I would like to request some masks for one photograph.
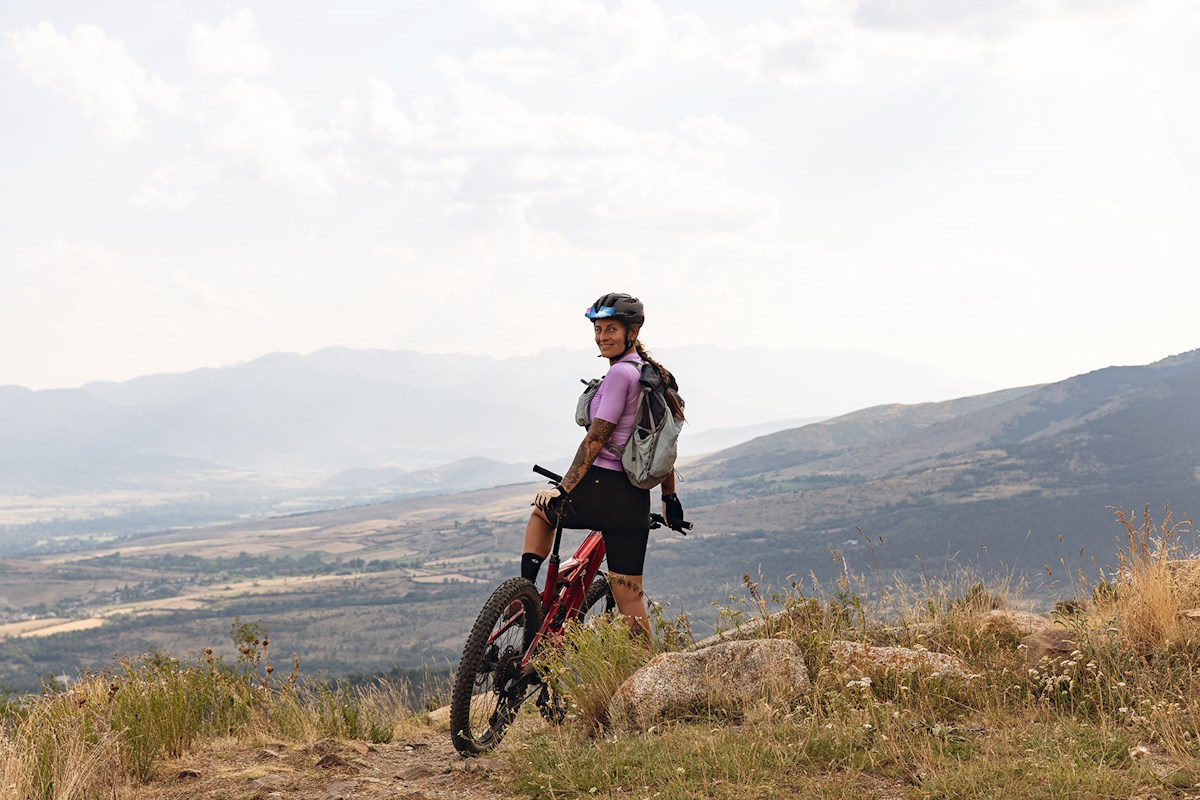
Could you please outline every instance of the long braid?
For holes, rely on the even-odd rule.
[[[640,340],[635,340],[635,348],[638,355],[643,361],[652,365],[659,371],[665,384],[669,385],[672,381],[671,373],[651,356]],[[685,419],[683,408],[675,392],[666,392],[667,401],[674,416],[681,421]]]

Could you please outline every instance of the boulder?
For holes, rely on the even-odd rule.
[[[1040,672],[1058,674],[1063,670],[1064,662],[1072,661],[1072,654],[1078,650],[1078,642],[1070,632],[1061,628],[1048,628],[1034,633],[1023,638],[1021,643],[1025,649],[1025,661],[1028,669],[1035,669]]]
[[[1185,610],[1178,613],[1179,619],[1194,631],[1200,631],[1200,608]]]
[[[645,729],[668,714],[703,708],[737,708],[767,697],[791,695],[808,690],[809,678],[800,649],[793,641],[779,639],[758,639],[719,643],[697,651],[659,654],[618,687],[609,705],[609,719],[615,726],[627,725]]]
[[[844,666],[864,673],[893,671],[903,673],[911,672],[927,667],[934,676],[949,680],[967,680],[974,676],[965,661],[954,656],[921,649],[913,649],[902,647],[877,647],[858,642],[838,640],[830,643],[829,650],[831,659]]]
[[[1167,567],[1171,576],[1177,603],[1184,608],[1194,608],[1200,605],[1200,559],[1175,559],[1167,562]]]
[[[1021,633],[1032,633],[1050,628],[1054,625],[1050,619],[1035,613],[1017,610],[995,609],[982,614],[978,618],[979,630],[986,632],[995,631],[1004,627],[1010,627]]]

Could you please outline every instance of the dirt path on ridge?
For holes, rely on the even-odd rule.
[[[508,800],[511,796],[502,791],[512,772],[504,758],[491,756],[463,760],[454,750],[446,731],[430,728],[407,732],[388,745],[327,739],[311,744],[271,744],[257,746],[221,739],[159,766],[158,778],[147,784],[126,789],[120,796],[124,800],[347,800],[451,798],[455,800]],[[509,733],[519,738],[519,729]]]

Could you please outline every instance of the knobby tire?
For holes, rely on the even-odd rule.
[[[496,747],[526,697],[525,680],[519,676],[519,663],[540,626],[542,613],[539,595],[534,584],[517,576],[502,583],[486,602],[469,634],[453,685],[450,712],[451,735],[454,746],[462,755],[478,755]],[[487,640],[505,623],[505,612],[515,600],[521,603],[520,619],[491,644]]]
[[[600,601],[608,597],[610,589],[609,583],[604,575],[600,574],[595,579],[586,592],[584,601],[576,617],[577,621],[581,623],[585,622],[587,616]]]

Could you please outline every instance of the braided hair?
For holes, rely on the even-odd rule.
[[[659,371],[665,385],[670,386],[676,383],[670,372],[657,361],[650,356],[649,352],[637,337],[637,331],[631,331],[634,338],[634,346],[638,355],[645,363],[649,363]],[[666,392],[667,401],[673,415],[680,421],[685,419],[683,407],[676,392]]]

